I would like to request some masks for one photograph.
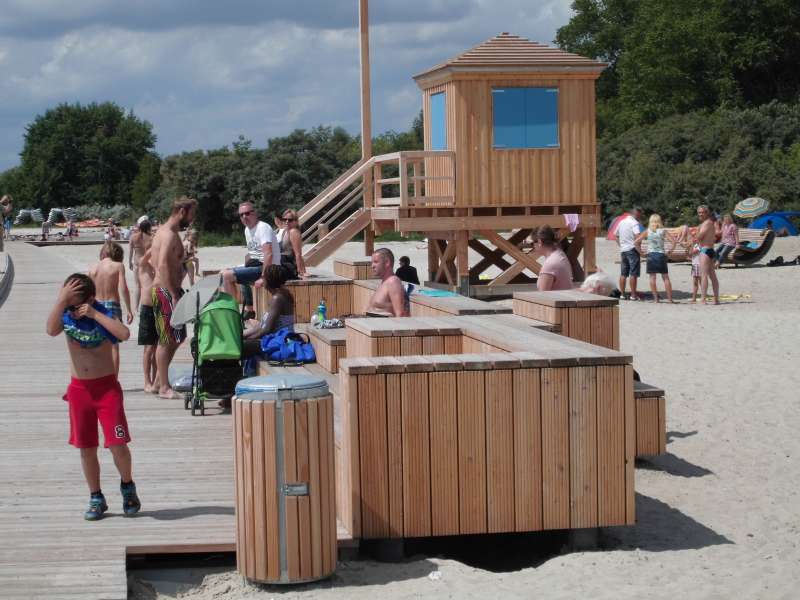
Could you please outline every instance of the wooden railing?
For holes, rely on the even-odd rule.
[[[402,151],[360,160],[298,211],[300,225],[304,228],[302,235],[304,241],[319,240],[325,236],[331,225],[350,215],[362,206],[369,208],[392,207],[442,207],[455,205],[455,153],[450,151]],[[369,207],[364,204],[364,178],[371,169],[373,177],[373,199]],[[383,168],[393,168],[397,176],[384,177]],[[384,187],[391,186],[395,195],[388,198],[384,193]]]
[[[402,151],[373,157],[374,207],[386,207],[397,206],[402,208],[420,206],[453,206],[455,202],[455,153],[451,151]],[[395,166],[398,172],[398,176],[384,177],[383,168],[389,166]],[[388,197],[384,196],[384,186],[395,186],[398,191],[395,196]],[[425,174],[431,170],[435,171],[436,175]]]

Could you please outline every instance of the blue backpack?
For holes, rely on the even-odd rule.
[[[285,327],[261,338],[261,349],[264,356],[270,363],[279,364],[299,364],[315,362],[316,358],[314,350],[307,335],[296,333],[291,329]]]

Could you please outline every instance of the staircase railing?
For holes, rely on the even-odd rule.
[[[401,151],[361,160],[355,164],[298,211],[299,223],[303,229],[302,237],[305,242],[322,239],[333,226],[362,206],[366,208],[396,207],[434,207],[453,206],[455,202],[455,153],[451,151]],[[364,177],[371,171],[373,176],[372,186],[373,200],[368,207],[364,201]],[[384,176],[384,168],[392,168],[398,176]],[[394,195],[387,197],[385,190],[390,185]]]

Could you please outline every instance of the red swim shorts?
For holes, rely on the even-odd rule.
[[[94,379],[79,379],[73,377],[63,398],[69,403],[70,433],[69,443],[77,448],[93,448],[99,445],[97,421],[103,429],[105,446],[125,444],[131,441],[123,404],[122,390],[116,376],[114,374]]]

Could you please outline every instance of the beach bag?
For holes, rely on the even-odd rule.
[[[316,358],[314,350],[307,335],[296,333],[291,328],[285,327],[261,338],[261,348],[264,356],[271,364],[299,364],[315,362]]]

